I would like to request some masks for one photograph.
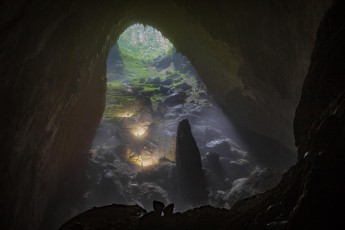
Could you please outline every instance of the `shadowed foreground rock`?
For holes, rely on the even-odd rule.
[[[132,206],[120,205],[114,204],[112,205],[106,206],[98,208],[94,208],[83,213],[73,218],[67,222],[60,228],[61,230],[96,229],[135,229],[138,222],[137,222],[140,217],[147,213],[144,209],[136,205]]]
[[[62,226],[59,230],[69,230],[88,229],[99,230],[122,229],[202,229],[219,229],[222,225],[222,220],[228,215],[229,211],[224,209],[217,209],[210,206],[206,206],[198,208],[182,213],[176,213],[164,216],[154,215],[154,212],[147,213],[146,211],[138,206],[134,206],[116,205],[112,205],[99,208],[94,208],[79,215],[73,218]]]

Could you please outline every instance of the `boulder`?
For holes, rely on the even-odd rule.
[[[173,82],[172,78],[170,77],[168,77],[160,83],[163,85],[171,85]]]
[[[169,77],[175,78],[179,78],[180,75],[178,73],[174,73],[170,71],[166,71],[166,75]]]
[[[228,158],[232,160],[235,160],[240,158],[244,156],[242,154],[237,151],[236,151],[231,147],[233,146],[237,146],[235,147],[239,148],[231,139],[227,138],[223,138],[219,139],[215,139],[207,143],[205,147],[205,150],[218,153],[220,156]]]
[[[157,200],[153,201],[153,207],[154,211],[159,212],[160,216],[161,214],[162,213],[164,208],[165,208],[165,204],[159,201],[155,201]]]
[[[206,116],[216,112],[217,108],[211,105],[201,105],[203,106],[198,106],[194,108],[192,108],[194,109],[190,112],[198,116]]]
[[[153,77],[149,79],[146,83],[156,85],[160,85],[161,83],[161,79],[158,77]]]
[[[160,93],[159,89],[153,89],[155,90],[150,90],[141,92],[141,95],[149,97],[154,96],[152,95]]]
[[[172,204],[170,204],[164,208],[163,212],[164,216],[169,216],[173,214],[174,206],[173,202]]]
[[[167,104],[165,105],[172,107],[170,106],[174,106],[185,103],[185,101],[187,97],[186,93],[180,92],[176,93],[170,95],[164,100],[164,104]]]
[[[177,85],[176,86],[177,89],[180,89],[186,91],[191,89],[192,87],[192,86],[185,82],[183,82]]]
[[[138,94],[143,91],[143,87],[139,86],[131,86],[130,89],[133,93],[134,94]]]
[[[163,70],[167,68],[171,65],[172,61],[172,59],[171,55],[165,55],[161,57],[158,57],[155,61],[154,65],[157,70],[159,71]]]
[[[171,87],[164,85],[160,85],[159,90],[159,92],[163,95],[168,95],[168,93],[171,88]]]
[[[151,97],[149,97],[145,95],[139,95],[135,97],[135,102],[137,106],[144,107],[146,106],[150,107],[152,106],[152,102],[150,98]]]

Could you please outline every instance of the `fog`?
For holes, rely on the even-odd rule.
[[[250,154],[234,127],[214,101],[188,59],[177,51],[159,32],[150,27],[144,27],[138,24],[129,29],[125,39],[121,40],[112,48],[107,61],[107,78],[108,82],[107,99],[107,106],[97,131],[90,151],[89,166],[87,173],[88,180],[87,191],[84,195],[84,200],[81,210],[115,203],[122,204],[137,204],[148,210],[152,210],[152,203],[155,199],[166,204],[175,203],[175,211],[181,211],[198,206],[208,204],[218,207],[230,208],[237,200],[263,191],[274,186],[279,182],[282,172],[250,161]],[[206,186],[208,197],[206,202],[200,203],[187,202],[179,203],[177,192],[179,185],[176,178],[175,150],[177,127],[180,121],[187,118],[192,128],[192,132],[200,152],[203,173],[206,179]],[[133,45],[139,45],[153,39],[161,45],[160,49],[146,44],[146,48],[136,48],[139,53],[133,52]],[[143,58],[138,58],[141,52],[146,52],[151,49],[157,55],[150,59],[146,53]],[[152,34],[145,35],[147,31]]]

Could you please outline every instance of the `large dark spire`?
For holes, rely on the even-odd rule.
[[[187,206],[190,204],[196,205],[199,204],[204,204],[207,200],[208,193],[206,187],[206,183],[204,175],[202,169],[200,152],[198,148],[195,140],[192,134],[190,125],[187,119],[180,121],[177,132],[176,145],[176,157],[177,187],[177,195],[178,203],[183,206]]]

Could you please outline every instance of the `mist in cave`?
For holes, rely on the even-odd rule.
[[[84,209],[111,204],[137,204],[147,210],[152,210],[152,203],[155,199],[167,205],[174,202],[175,211],[184,211],[191,208],[208,204],[218,207],[230,208],[235,201],[269,189],[279,182],[282,171],[266,167],[255,162],[237,134],[234,128],[218,106],[213,101],[207,90],[187,57],[177,51],[173,44],[153,27],[135,24],[125,30],[110,52],[107,61],[107,84],[106,107],[91,148],[88,172],[88,190],[84,196]],[[179,122],[188,119],[193,136],[198,147],[197,155],[201,163],[202,171],[200,175],[185,181],[193,172],[198,159],[186,158],[182,163],[187,170],[179,170],[176,161],[176,135]],[[185,194],[189,192],[196,195],[201,192],[194,189],[198,180],[205,180],[200,189],[207,192],[203,199],[194,200]],[[181,142],[181,146],[193,144]]]

